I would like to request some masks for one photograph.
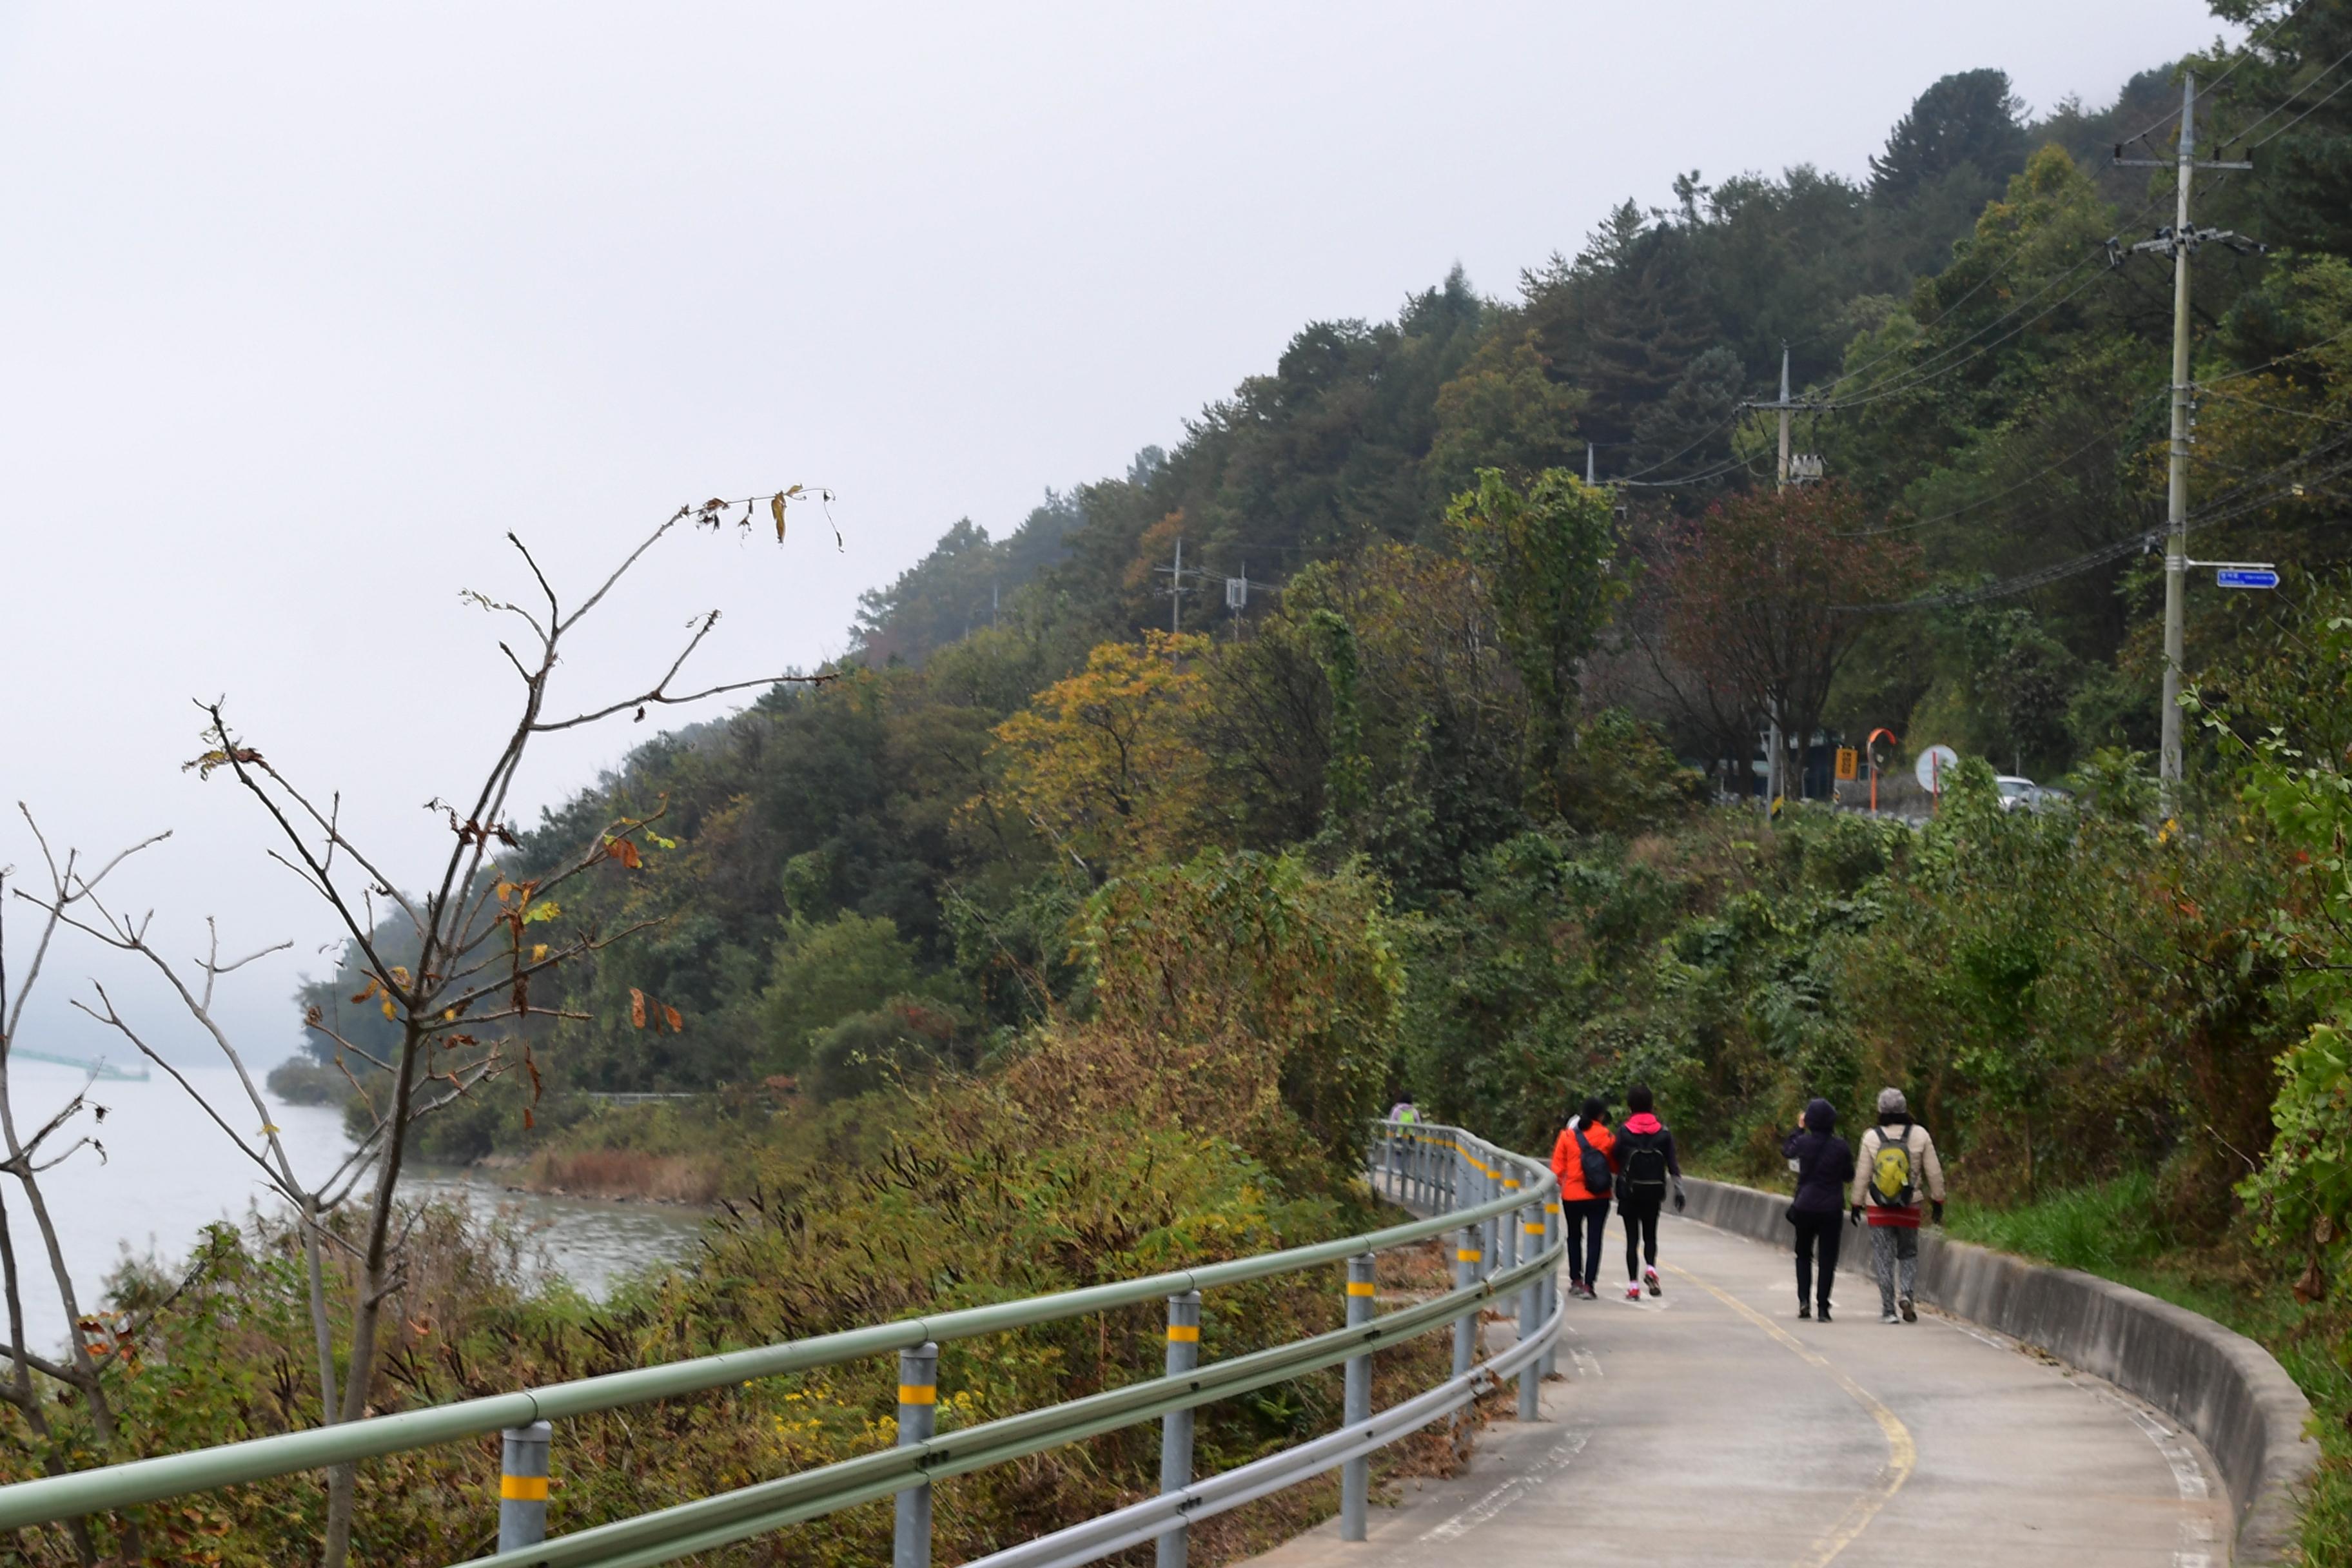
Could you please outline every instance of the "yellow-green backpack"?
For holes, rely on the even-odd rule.
[[[1883,1130],[1880,1134],[1882,1142],[1873,1158],[1869,1191],[1874,1201],[1882,1206],[1900,1208],[1914,1206],[1915,1197],[1912,1159],[1907,1142],[1910,1127],[1906,1124],[1900,1140],[1890,1142]]]

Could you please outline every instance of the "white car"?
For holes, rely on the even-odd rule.
[[[2006,811],[2036,809],[2040,804],[2041,789],[2032,779],[2013,775],[2000,775],[1996,781],[2001,808]]]

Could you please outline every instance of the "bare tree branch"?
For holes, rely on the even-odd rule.
[[[719,684],[689,693],[672,696],[656,688],[653,690],[564,721],[534,724],[535,732],[551,732],[595,722],[627,709],[660,705],[684,705],[731,691],[783,684],[823,685],[839,678],[833,672],[813,674],[789,673]]]

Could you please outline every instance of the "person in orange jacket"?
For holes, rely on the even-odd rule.
[[[1598,1097],[1587,1097],[1556,1140],[1550,1164],[1559,1184],[1570,1276],[1570,1295],[1596,1300],[1595,1282],[1615,1173],[1615,1136],[1606,1123],[1606,1105]]]

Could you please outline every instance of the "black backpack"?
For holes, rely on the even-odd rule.
[[[1591,1146],[1580,1128],[1572,1132],[1579,1149],[1582,1182],[1588,1194],[1593,1198],[1604,1198],[1610,1194],[1613,1173],[1605,1154]]]
[[[1649,1133],[1620,1132],[1620,1162],[1622,1172],[1622,1184],[1630,1195],[1645,1196],[1654,1192],[1662,1198],[1668,1186],[1668,1170],[1663,1141],[1664,1131]]]

